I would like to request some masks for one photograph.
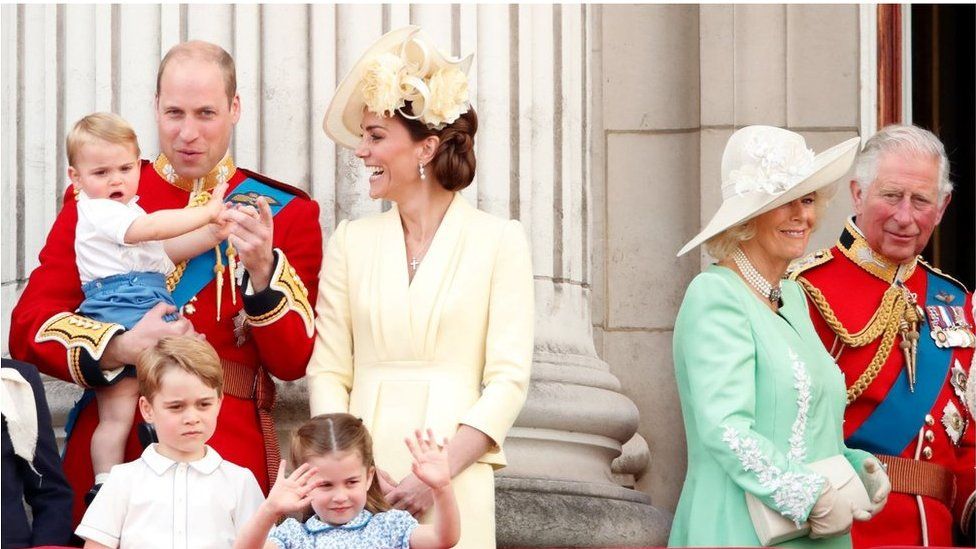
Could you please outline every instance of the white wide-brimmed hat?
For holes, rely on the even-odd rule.
[[[859,149],[860,137],[854,137],[817,154],[807,147],[805,140],[800,134],[777,127],[756,125],[742,128],[732,134],[727,143],[722,157],[722,204],[703,230],[684,246],[676,256],[682,255],[725,230],[822,188],[836,181],[848,171]]]
[[[467,73],[471,65],[472,54],[460,59],[444,56],[418,26],[412,25],[391,31],[379,38],[360,58],[339,85],[325,114],[323,125],[326,134],[340,145],[353,149],[358,146],[362,134],[361,125],[365,108],[379,115],[392,116],[396,111],[406,118],[417,119],[433,129],[441,129],[469,110]],[[407,101],[411,102],[411,113],[401,110]]]

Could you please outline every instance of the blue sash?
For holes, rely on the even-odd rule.
[[[214,267],[216,263],[216,253],[213,248],[189,261],[186,266],[182,278],[172,293],[174,301],[177,307],[181,307],[211,282],[215,278]],[[295,196],[249,177],[248,178],[235,187],[225,201],[232,203],[251,203],[259,196],[264,196],[268,200],[273,217],[282,210]],[[226,254],[227,242],[220,243],[219,248],[223,264],[228,265]]]
[[[907,372],[905,368],[884,399],[858,429],[845,440],[849,447],[862,449],[874,453],[900,455],[907,445],[917,436],[926,416],[940,393],[951,365],[953,349],[937,347],[926,326],[920,326],[920,334],[917,351],[917,378],[914,392],[910,392]],[[936,302],[936,296],[942,292],[953,295],[961,303],[965,303],[965,295],[954,285],[926,270],[927,288],[924,304]],[[893,352],[901,352],[896,346]]]
[[[176,306],[181,307],[213,280],[215,276],[213,269],[216,263],[216,251],[211,249],[189,261],[186,266],[182,278],[172,293]],[[253,204],[257,196],[263,196],[267,199],[273,216],[277,215],[295,196],[249,177],[235,187],[224,201],[229,203]],[[95,390],[87,389],[69,412],[65,428],[67,441],[70,436],[81,410],[94,400]],[[226,241],[219,246],[224,265],[227,265],[226,253],[227,245]]]

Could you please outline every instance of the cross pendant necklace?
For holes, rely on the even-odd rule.
[[[434,233],[427,239],[422,251],[418,254],[412,256],[409,264],[413,273],[415,273],[418,267],[424,258],[428,249],[431,244],[433,238],[436,233],[436,228]]]

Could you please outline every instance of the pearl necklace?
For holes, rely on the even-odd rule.
[[[732,258],[742,274],[745,280],[761,295],[765,297],[772,303],[778,303],[782,296],[781,288],[778,284],[774,286],[769,282],[757,271],[741,248],[737,248],[732,254]]]

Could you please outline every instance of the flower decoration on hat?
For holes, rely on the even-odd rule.
[[[814,150],[799,146],[796,142],[764,139],[763,135],[756,133],[743,149],[748,160],[740,167],[729,173],[728,182],[736,194],[741,195],[758,191],[773,195],[782,193],[805,179],[813,172],[815,156]]]
[[[361,94],[368,110],[382,116],[391,116],[396,112],[409,119],[419,120],[432,129],[441,129],[455,121],[470,108],[467,75],[455,64],[437,67],[432,61],[425,42],[415,37],[402,44],[399,55],[389,52],[379,53],[368,63],[362,81]],[[403,110],[410,101],[412,114]]]

